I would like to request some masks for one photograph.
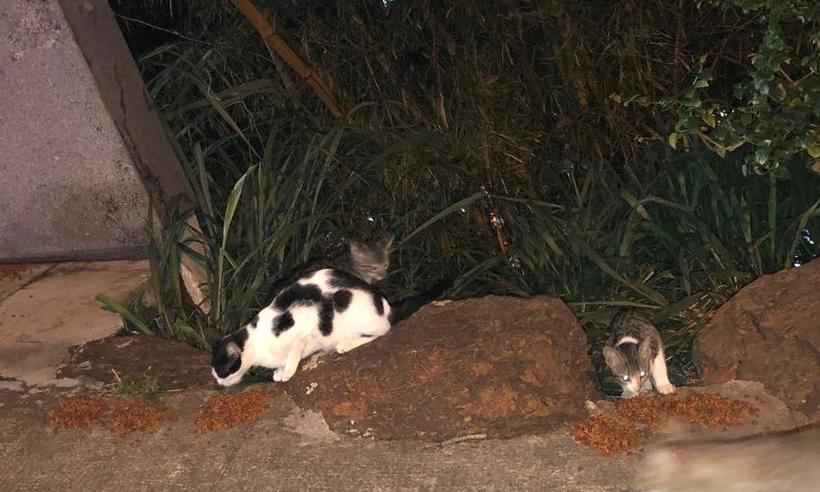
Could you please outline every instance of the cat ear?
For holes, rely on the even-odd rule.
[[[226,345],[225,349],[228,356],[234,359],[241,357],[242,353],[241,349],[236,342],[231,341]]]
[[[626,361],[623,355],[616,349],[606,345],[603,349],[603,356],[607,365],[615,375],[623,375],[627,373]]]
[[[651,369],[652,361],[657,354],[658,350],[658,345],[654,337],[647,337],[640,343],[638,355],[639,355],[639,363],[641,368],[645,370]]]

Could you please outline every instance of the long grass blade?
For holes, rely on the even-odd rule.
[[[227,292],[225,292],[224,283],[225,260],[229,255],[227,246],[230,231],[234,216],[241,197],[245,182],[248,176],[252,174],[258,167],[252,166],[234,185],[228,198],[223,221],[222,240],[219,250],[217,265],[217,302],[214,314],[215,320],[221,320],[225,310]]]

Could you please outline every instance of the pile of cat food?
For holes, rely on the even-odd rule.
[[[674,397],[646,396],[616,402],[611,412],[595,415],[575,425],[572,430],[576,441],[596,449],[607,456],[621,453],[635,448],[646,434],[657,429],[659,425],[674,417],[692,424],[697,424],[714,428],[722,428],[743,423],[756,414],[756,409],[747,402],[732,400],[710,393],[692,393],[684,398]]]
[[[214,395],[209,398],[196,420],[196,426],[199,432],[206,432],[227,429],[241,424],[255,422],[266,410],[269,397],[263,390],[251,390],[231,395],[225,394]]]
[[[103,398],[91,397],[70,397],[62,400],[53,408],[49,411],[47,416],[48,426],[54,430],[85,428],[101,421],[104,417],[108,410],[108,406],[106,402]]]
[[[158,430],[164,422],[174,420],[176,416],[172,411],[149,404],[143,400],[128,400],[117,398],[105,398],[97,397],[77,396],[63,399],[53,408],[49,412],[47,418],[48,426],[54,430],[85,428],[95,425],[105,427],[118,436],[124,436],[133,432],[152,432]]]
[[[147,404],[144,400],[138,399],[131,400],[117,399],[111,399],[111,405],[112,411],[110,417],[110,422],[109,427],[114,434],[122,436],[136,431],[143,432],[153,432],[158,430],[164,422],[175,420],[175,415],[172,411]]]

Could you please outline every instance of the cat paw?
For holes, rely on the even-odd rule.
[[[272,379],[276,382],[287,382],[292,376],[292,374],[289,375],[285,373],[286,372],[282,369],[276,369],[273,373]]]
[[[657,389],[658,393],[665,395],[672,394],[676,392],[676,388],[674,385],[667,383],[668,384],[663,384],[658,386]]]

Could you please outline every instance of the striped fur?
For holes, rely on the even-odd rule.
[[[656,328],[650,321],[630,310],[622,310],[615,315],[610,325],[611,335],[603,350],[604,360],[622,388],[622,398],[631,398],[645,391],[651,390],[653,386],[660,394],[669,394],[675,392],[675,387],[669,382],[662,339]]]

